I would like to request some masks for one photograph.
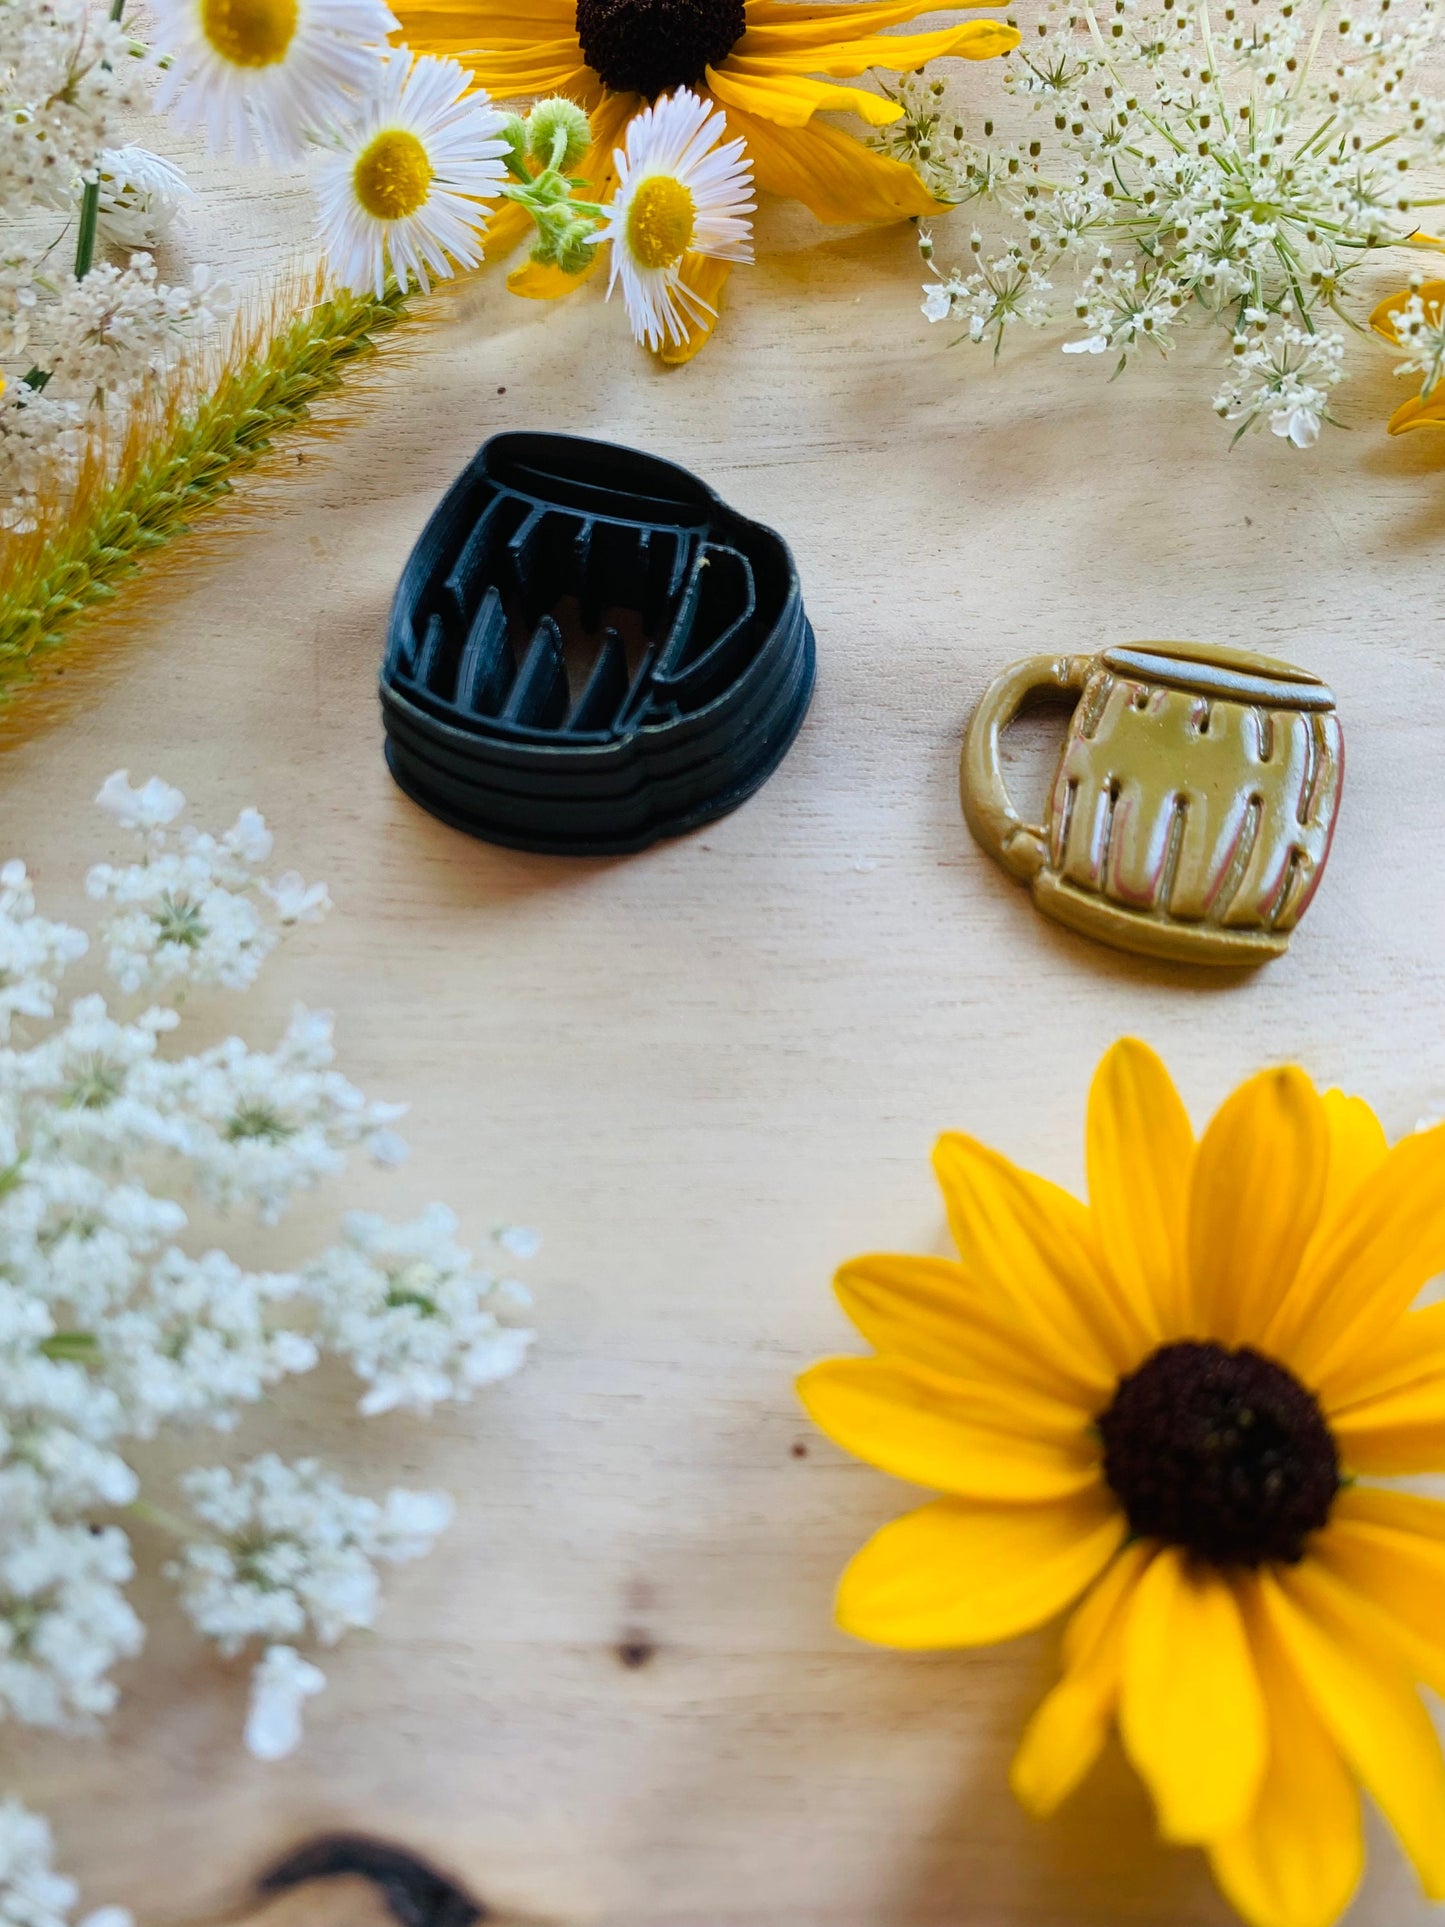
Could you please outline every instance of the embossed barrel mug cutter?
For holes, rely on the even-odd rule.
[[[695,476],[659,458],[605,442],[543,433],[512,433],[487,442],[435,510],[404,569],[393,606],[380,690],[390,772],[413,800],[449,825],[489,841],[561,855],[622,855],[699,826],[737,807],[773,773],[792,743],[810,703],[816,650],[792,556],[781,536],[735,512]]]
[[[961,757],[960,784],[964,815],[976,839],[1004,868],[1030,885],[1036,907],[1059,923],[1120,949],[1177,962],[1248,968],[1282,955],[1320,881],[1334,834],[1343,778],[1343,741],[1332,692],[1315,677],[1289,664],[1225,646],[1149,641],[1087,655],[1040,655],[1012,665],[989,686],[970,718]],[[1042,825],[1025,822],[1009,796],[1002,765],[1002,732],[1027,705],[1073,698],[1073,707]]]

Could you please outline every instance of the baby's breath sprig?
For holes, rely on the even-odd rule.
[[[541,266],[554,266],[568,274],[579,274],[589,265],[607,214],[601,204],[582,198],[589,182],[571,173],[592,146],[592,128],[587,112],[569,100],[559,97],[538,102],[527,116],[507,115],[500,135],[508,143],[504,161],[512,178],[499,192],[526,210],[535,221],[539,234],[532,250],[532,260]]]
[[[1005,68],[1005,92],[1029,117],[996,134],[992,120],[972,132],[940,79],[910,75],[896,89],[903,118],[878,133],[877,145],[915,168],[942,202],[971,206],[975,221],[966,258],[938,266],[933,235],[921,234],[921,250],[933,273],[922,306],[931,320],[960,319],[967,338],[1000,348],[1012,325],[1074,319],[1078,330],[1065,352],[1113,355],[1118,373],[1146,346],[1166,354],[1185,315],[1201,312],[1229,335],[1228,365],[1213,405],[1241,433],[1260,424],[1302,448],[1315,442],[1343,372],[1345,329],[1365,332],[1353,287],[1363,267],[1387,247],[1440,245],[1422,232],[1425,210],[1442,204],[1424,174],[1445,158],[1445,105],[1420,90],[1415,75],[1441,37],[1438,0],[1233,0],[1211,11],[1210,0],[1052,0]]]

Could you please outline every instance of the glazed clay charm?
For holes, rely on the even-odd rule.
[[[1097,656],[1036,657],[1013,665],[988,688],[969,722],[961,759],[961,794],[968,825],[983,848],[1030,887],[1039,910],[1078,931],[1121,949],[1182,962],[1248,967],[1282,955],[1320,880],[1331,844],[1343,776],[1343,746],[1333,695],[1320,681],[1293,666],[1242,651],[1170,641],[1107,649]],[[1042,827],[1023,823],[1005,789],[1000,756],[1001,732],[1024,706],[1065,693],[1077,696]]]

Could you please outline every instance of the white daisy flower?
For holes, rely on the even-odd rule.
[[[742,139],[718,146],[727,129],[723,114],[686,88],[645,109],[630,123],[624,147],[615,154],[619,185],[598,240],[613,243],[610,294],[620,278],[633,335],[652,349],[686,342],[692,327],[712,317],[714,312],[682,279],[682,261],[689,252],[730,261],[751,261],[752,177]]]
[[[321,229],[335,277],[354,291],[384,294],[388,269],[403,288],[413,278],[425,292],[432,277],[441,279],[481,261],[480,234],[505,176],[503,120],[484,91],[467,92],[471,78],[455,60],[418,56],[399,46],[378,66],[369,94],[355,119],[335,136],[316,176]]]
[[[308,139],[355,112],[357,99],[366,93],[397,21],[382,0],[152,0],[155,50],[167,60],[154,104],[184,124],[204,127],[213,152],[233,150],[242,161],[267,153],[280,161],[299,157]]]

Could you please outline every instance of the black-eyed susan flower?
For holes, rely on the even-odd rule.
[[[876,1355],[820,1363],[799,1384],[813,1419],[849,1452],[945,1495],[885,1527],[856,1556],[839,1585],[839,1624],[865,1639],[907,1648],[966,1646],[1011,1638],[1074,1608],[1062,1641],[1063,1676],[1032,1717],[1013,1765],[1013,1788],[1033,1812],[1050,1813],[1090,1770],[1112,1725],[1151,1793],[1164,1837],[1205,1848],[1222,1889],[1253,1927],[1326,1927],[1347,1904],[1362,1869],[1361,1786],[1393,1826],[1432,1898],[1445,1898],[1445,1762],[1416,1685],[1445,1691],[1445,1504],[1373,1481],[1445,1469],[1445,1305],[1411,1309],[1420,1288],[1445,1266],[1445,1126],[1389,1146],[1370,1108],[1287,1067],[1260,1073],[1226,1100],[1198,1142],[1163,1064],[1142,1044],[1125,1040],[1108,1052],[1093,1083],[1087,1118],[1088,1205],[964,1135],[942,1137],[935,1158],[960,1259],[877,1255],[843,1266],[836,1288]]]
[[[397,11],[413,45],[429,52],[456,55],[499,100],[565,93],[593,115],[594,145],[580,167],[600,201],[608,199],[616,183],[614,158],[629,122],[658,97],[687,87],[723,108],[731,135],[743,140],[758,188],[802,202],[828,223],[885,223],[936,211],[937,203],[913,169],[815,116],[822,110],[851,112],[873,127],[897,120],[901,108],[871,91],[838,84],[875,68],[904,72],[947,54],[982,60],[1009,52],[1019,41],[1015,28],[982,19],[899,37],[885,31],[930,10],[934,0],[843,0],[842,4],[803,4],[798,0],[399,0]],[[724,258],[687,257],[682,276],[708,309],[682,343],[664,342],[662,360],[685,361],[709,338],[730,264]],[[528,263],[510,278],[515,291],[542,299],[566,293],[586,276]],[[509,207],[493,223],[488,253],[514,245],[530,228],[525,210]]]
[[[724,116],[685,88],[645,110],[629,125],[617,162],[618,186],[597,239],[612,246],[610,294],[620,279],[634,335],[652,349],[685,344],[691,331],[715,317],[709,305],[691,289],[682,267],[686,257],[732,262],[751,260],[752,192],[748,165],[741,140],[724,141]]]
[[[481,232],[505,178],[503,120],[483,94],[468,93],[468,76],[455,61],[413,56],[404,46],[376,63],[372,83],[353,120],[334,134],[316,176],[320,224],[333,273],[346,287],[383,296],[389,272],[404,290],[413,279],[425,292],[430,277],[444,278],[482,258]]]
[[[165,61],[155,104],[182,124],[203,128],[213,151],[233,150],[243,161],[262,151],[282,160],[302,154],[306,140],[347,114],[366,87],[396,21],[383,0],[152,0],[154,45]]]

